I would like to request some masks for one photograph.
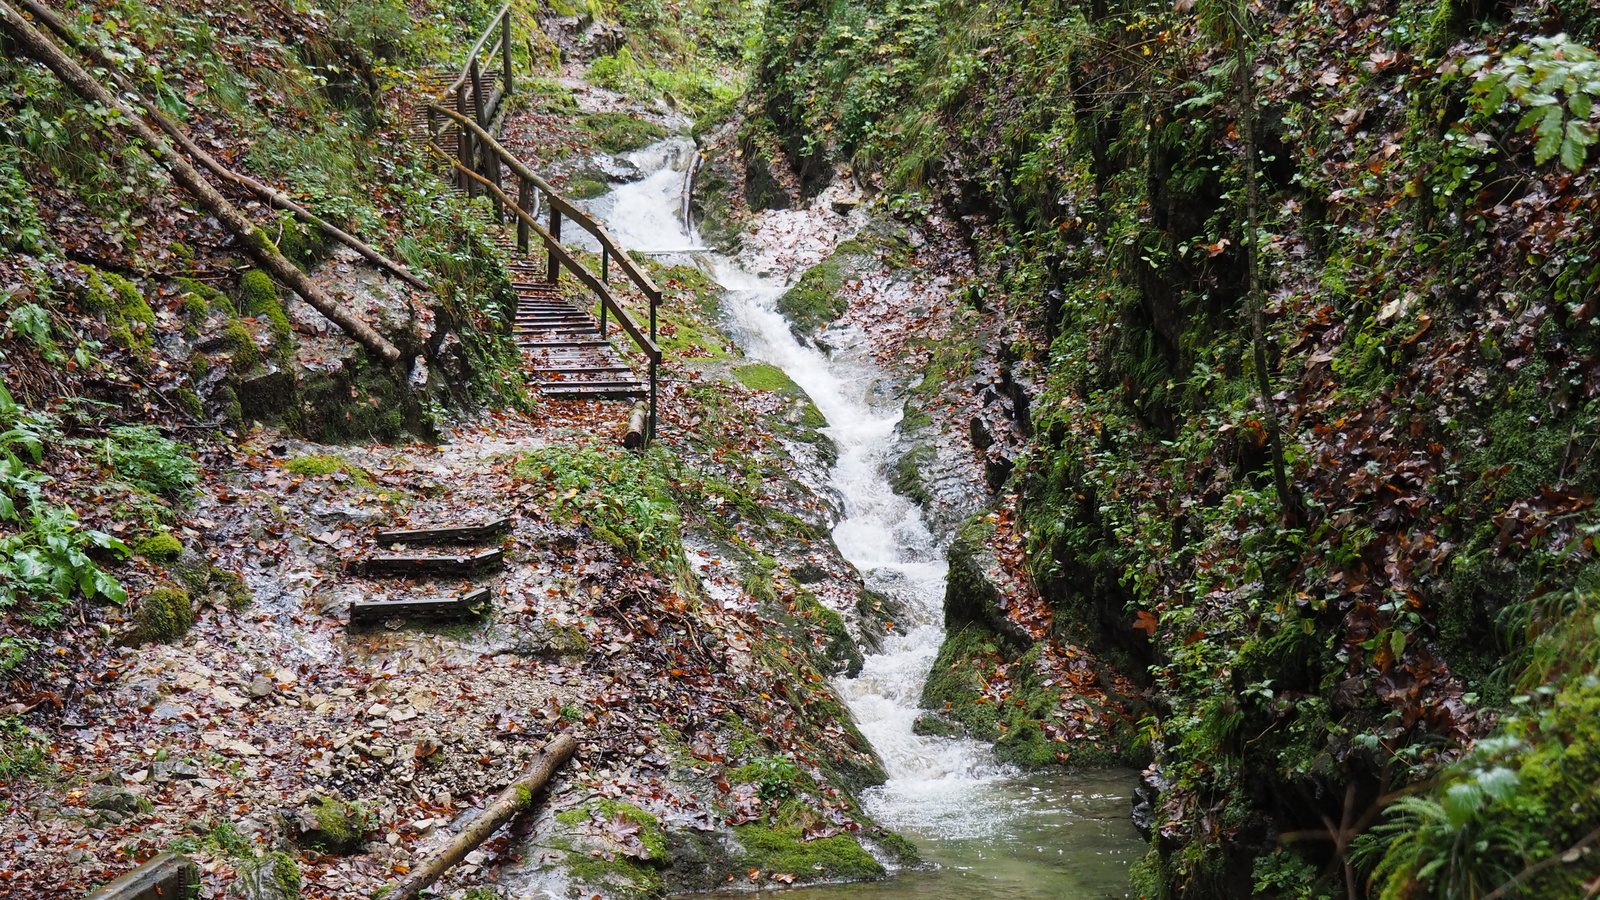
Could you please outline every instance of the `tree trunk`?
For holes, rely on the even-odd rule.
[[[1290,494],[1283,454],[1281,433],[1269,375],[1265,328],[1265,319],[1259,263],[1259,226],[1260,196],[1256,167],[1257,154],[1256,117],[1253,92],[1253,57],[1249,50],[1248,7],[1240,1],[1233,9],[1236,74],[1239,84],[1240,121],[1246,185],[1246,220],[1247,306],[1251,322],[1254,370],[1263,411],[1276,489],[1285,524],[1292,526],[1296,519],[1294,498]]]
[[[576,740],[568,733],[563,733],[550,742],[530,764],[523,776],[509,786],[476,818],[456,836],[424,862],[412,869],[386,900],[415,900],[421,892],[517,814],[531,806],[535,795],[576,750]]]
[[[226,230],[241,240],[250,256],[275,279],[285,284],[374,355],[393,366],[401,362],[401,350],[316,285],[307,275],[279,252],[272,242],[220,193],[209,181],[136,113],[35,28],[5,0],[0,0],[0,27],[15,40],[23,52],[45,64],[64,83],[82,97],[116,110],[124,121],[116,123],[141,142]]]

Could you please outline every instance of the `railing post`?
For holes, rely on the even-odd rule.
[[[525,256],[529,250],[530,229],[527,222],[523,217],[517,216],[517,239],[519,252]],[[517,206],[524,213],[529,213],[529,197],[533,187],[526,178],[519,176],[519,184],[517,200]]]
[[[657,299],[653,296],[648,298],[650,301],[650,337],[653,343],[657,340]]]
[[[560,263],[557,249],[553,246],[549,252],[547,280],[552,283],[557,283],[559,278],[559,267]],[[556,244],[560,244],[561,216],[553,202],[551,208],[550,226],[549,230],[551,237]]]
[[[458,125],[458,156],[465,169],[476,171],[473,159],[474,154],[471,146],[475,135],[464,125]],[[458,176],[470,200],[476,197],[478,189],[475,181],[462,172]],[[465,117],[469,114],[464,86],[457,88],[456,95],[457,112]]]
[[[504,87],[502,97],[509,98],[514,88],[514,79],[512,49],[511,20],[510,10],[508,6],[502,18],[502,63]]]
[[[602,268],[601,279],[602,283],[609,285],[609,248],[602,244]],[[607,308],[602,297],[600,304],[600,332],[603,339],[607,333]]]
[[[648,437],[646,445],[652,444],[656,434],[657,420],[658,387],[657,368],[657,361],[653,356],[649,363],[650,393],[650,407]]]

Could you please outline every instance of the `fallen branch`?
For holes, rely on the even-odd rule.
[[[420,290],[432,290],[427,283],[404,266],[390,259],[363,241],[310,212],[282,191],[227,167],[198,145],[134,86],[98,45],[81,37],[52,10],[38,0],[19,0],[20,5],[41,22],[64,43],[107,71],[124,95],[137,99],[147,115],[187,153],[218,177],[243,187],[265,200],[320,228],[373,263]]]
[[[530,764],[523,776],[509,786],[465,828],[427,860],[411,870],[386,900],[415,900],[419,894],[513,817],[531,806],[534,796],[572,755],[578,743],[570,734],[563,733],[550,742]]]
[[[0,0],[0,28],[28,55],[43,63],[66,85],[85,99],[118,111],[118,126],[138,140],[219,223],[239,240],[259,265],[277,280],[285,284],[367,350],[391,365],[399,363],[403,353],[391,342],[311,281],[305,273],[290,261],[194,167],[122,100],[110,92],[79,64],[70,58],[47,36],[36,29],[5,0]]]

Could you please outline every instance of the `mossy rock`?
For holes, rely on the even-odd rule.
[[[798,335],[805,336],[827,325],[847,310],[848,304],[842,293],[846,271],[837,256],[832,256],[805,272],[802,276],[777,302],[777,309],[791,324]]]
[[[242,314],[266,319],[280,350],[287,350],[292,337],[292,327],[281,299],[276,285],[265,271],[257,269],[248,271],[241,277],[239,286],[240,306]]]
[[[569,829],[570,837],[557,838],[556,843],[569,851],[565,859],[566,870],[576,880],[609,896],[634,900],[660,897],[666,889],[662,871],[673,862],[667,837],[658,819],[647,811],[621,801],[602,799],[556,814],[557,823]],[[639,847],[625,846],[606,831],[605,824],[619,821],[636,826]]]
[[[151,560],[165,562],[176,561],[184,551],[184,546],[180,540],[169,532],[161,531],[143,538],[136,543],[133,549],[136,554]]]
[[[299,404],[296,430],[308,439],[327,444],[354,443],[393,443],[412,438],[433,439],[436,434],[433,418],[413,394],[401,389],[388,367],[370,362],[359,355],[328,371],[302,373],[299,388]]]
[[[246,327],[238,319],[232,319],[223,331],[223,344],[231,359],[229,370],[236,375],[243,375],[253,370],[262,364],[264,359],[258,346]]]
[[[228,897],[238,900],[293,900],[300,897],[302,882],[301,872],[293,858],[279,850],[258,858],[250,859],[239,865],[235,879],[228,890]]]
[[[179,277],[172,282],[187,295],[200,298],[204,303],[208,311],[219,311],[231,314],[238,311],[226,294],[206,283],[193,278]],[[184,309],[188,310],[188,302],[186,298]]]
[[[300,223],[293,215],[285,214],[279,221],[280,232],[276,243],[281,253],[297,266],[303,269],[309,269],[326,259],[332,247],[332,239],[318,226]]]
[[[153,346],[155,315],[142,293],[132,282],[114,273],[98,271],[91,271],[78,298],[79,305],[89,312],[102,316],[110,330],[113,343],[133,351],[146,350]]]
[[[934,448],[926,444],[919,444],[898,458],[890,470],[890,486],[895,493],[905,497],[921,506],[928,506],[932,499],[922,471],[937,457]]]
[[[348,853],[360,848],[369,823],[367,812],[361,804],[326,796],[314,796],[297,813],[299,842],[305,846],[337,854]]]
[[[153,590],[141,597],[134,612],[134,622],[138,637],[144,641],[165,643],[174,641],[186,634],[194,620],[192,600],[188,592],[178,587],[167,585]]]
[[[738,865],[743,869],[758,869],[764,874],[794,874],[796,883],[823,882],[853,882],[881,880],[887,873],[883,866],[852,837],[843,835],[802,842],[802,831],[797,828],[776,828],[760,825],[735,826],[736,836],[747,852]]]
[[[185,318],[192,322],[201,322],[210,315],[210,305],[204,297],[197,293],[188,293],[183,298],[181,307]]]
[[[237,611],[248,607],[253,600],[253,596],[242,576],[232,571],[213,566],[209,575],[209,584],[222,592],[230,609]]]
[[[593,134],[596,146],[607,152],[618,153],[639,149],[667,138],[670,134],[663,126],[622,113],[606,112],[586,116],[579,120],[581,126]]]
[[[172,573],[192,595],[202,594],[210,585],[213,568],[205,555],[190,549],[185,549],[173,560],[170,568]]]
[[[569,197],[580,200],[597,198],[604,195],[610,191],[610,185],[604,181],[588,178],[575,178],[568,182],[566,193]]]

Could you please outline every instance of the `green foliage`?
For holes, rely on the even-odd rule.
[[[38,732],[24,725],[19,717],[0,717],[0,784],[8,784],[27,777],[46,774],[49,770],[46,742]]]
[[[0,256],[18,253],[38,255],[45,252],[49,246],[49,238],[40,219],[36,205],[31,194],[29,182],[22,169],[24,157],[15,147],[0,144]]]
[[[813,782],[804,776],[791,758],[780,756],[759,756],[751,759],[742,766],[729,772],[727,777],[731,783],[754,783],[758,785],[759,796],[768,801],[780,802],[794,796]]]
[[[1492,114],[1505,109],[1508,101],[1515,100],[1524,110],[1517,128],[1532,131],[1535,137],[1535,161],[1540,165],[1557,156],[1565,168],[1575,171],[1584,166],[1589,149],[1597,140],[1596,126],[1591,117],[1596,99],[1600,97],[1600,53],[1562,34],[1534,37],[1530,43],[1519,44],[1492,61],[1488,55],[1475,56],[1463,64],[1463,71],[1479,76],[1470,89],[1481,109]]]
[[[634,454],[615,447],[549,448],[533,452],[517,462],[513,470],[518,478],[543,484],[558,511],[586,524],[596,535],[641,558],[675,560],[682,554],[679,532],[681,517],[663,470],[665,457],[654,453]]]
[[[198,465],[181,445],[163,436],[153,425],[113,426],[108,437],[101,443],[100,448],[104,461],[116,477],[138,488],[159,495],[181,506],[188,502],[198,481]]]

